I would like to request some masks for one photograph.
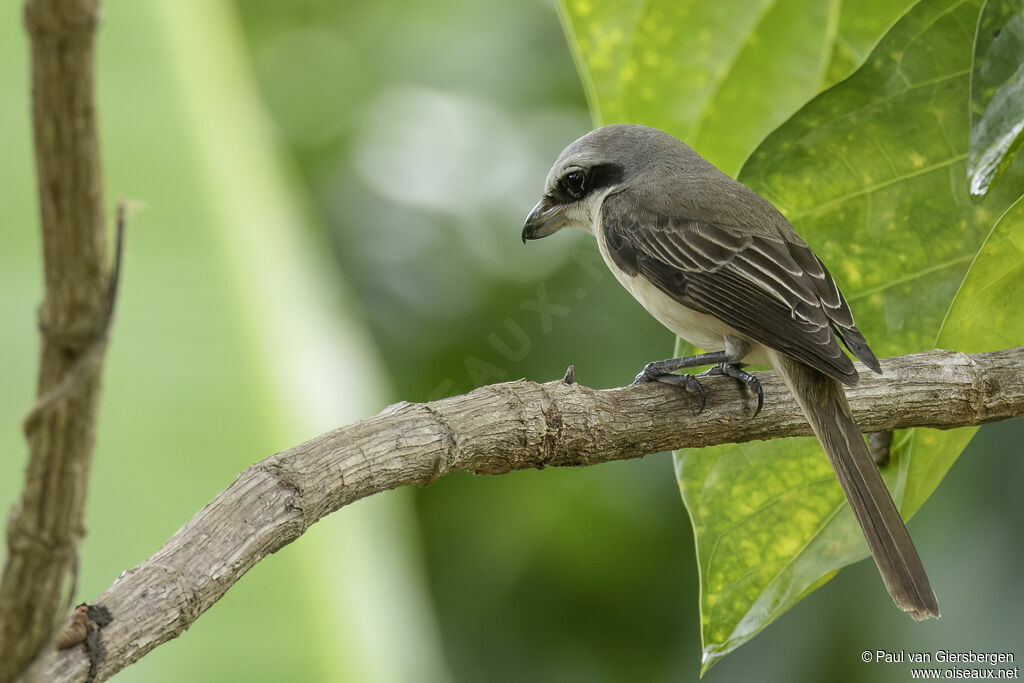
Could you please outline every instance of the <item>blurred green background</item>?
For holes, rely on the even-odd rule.
[[[108,206],[120,195],[147,203],[131,220],[122,299],[106,368],[78,599],[89,599],[147,556],[251,462],[332,427],[374,414],[392,401],[433,399],[508,378],[552,379],[575,362],[579,381],[598,388],[626,383],[645,362],[670,354],[673,341],[597,264],[594,245],[576,233],[523,248],[518,231],[556,154],[591,125],[583,92],[553,6],[544,1],[452,0],[380,3],[156,0],[146,3],[106,3],[99,37],[98,92]],[[668,455],[592,468],[515,473],[495,478],[451,476],[430,487],[378,495],[326,519],[296,543],[261,563],[186,633],[119,675],[118,680],[503,681],[650,681],[695,679],[699,667],[698,586],[691,534]],[[942,603],[943,620],[917,625],[893,608],[870,561],[851,567],[708,673],[708,680],[903,681],[909,667],[860,663],[862,650],[1014,650],[1024,632],[1020,576],[1024,421],[984,427],[910,526]],[[37,350],[34,314],[42,283],[29,117],[27,51],[18,2],[0,8],[0,198],[5,224],[0,252],[0,506],[16,499],[25,454],[19,421],[32,401]]]

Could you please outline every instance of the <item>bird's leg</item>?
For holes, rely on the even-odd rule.
[[[680,358],[667,359],[648,363],[635,379],[633,384],[651,381],[661,381],[665,377],[678,370],[725,362],[729,361],[726,350]]]
[[[727,351],[721,351],[680,358],[669,359],[648,363],[644,368],[635,378],[633,384],[655,381],[685,388],[688,392],[697,394],[700,402],[698,412],[703,411],[706,401],[704,389],[697,378],[688,374],[672,374],[677,370],[701,366],[716,363],[726,362],[727,356]]]
[[[704,376],[725,375],[742,381],[749,391],[757,395],[758,403],[754,415],[758,414],[763,406],[763,392],[759,379],[742,370],[741,360],[750,352],[750,344],[744,340],[731,336],[725,336],[725,350],[680,358],[669,359],[648,363],[635,379],[634,384],[655,381],[684,387],[689,392],[699,394],[701,411],[705,404],[705,392],[698,378]],[[712,368],[696,376],[684,374],[672,374],[677,370],[701,366],[713,364]]]

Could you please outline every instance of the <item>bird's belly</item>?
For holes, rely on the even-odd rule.
[[[758,365],[771,365],[764,347],[713,316],[686,307],[663,292],[642,275],[631,276],[615,266],[606,248],[601,231],[597,230],[599,250],[606,264],[616,278],[645,309],[662,324],[676,335],[705,351],[719,351],[725,349],[725,339],[727,335],[746,340],[750,345],[750,350],[742,360]]]
[[[676,335],[706,351],[716,351],[724,349],[725,345],[724,339],[726,335],[738,336],[734,329],[711,316],[686,307],[665,294],[642,275],[631,277],[620,271],[614,273],[620,282],[641,305],[654,317]]]

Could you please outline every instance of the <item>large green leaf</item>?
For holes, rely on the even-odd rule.
[[[820,83],[840,81],[875,44],[863,66],[845,81],[811,101],[763,142],[744,167],[740,178],[775,203],[826,261],[851,301],[861,328],[881,356],[932,348],[955,292],[994,221],[1021,192],[1022,168],[1010,169],[1005,185],[981,203],[971,203],[963,177],[967,160],[969,79],[980,0],[925,0],[900,18],[907,3],[846,4],[833,30],[835,5],[820,34],[826,39],[804,54],[798,73],[805,79],[822,64],[809,56],[827,48],[832,56]],[[677,453],[678,480],[694,526],[701,577],[701,622],[705,648],[703,670],[750,638],[843,566],[867,556],[867,548],[820,447],[810,438]],[[752,4],[730,1],[713,5],[625,0],[598,6],[584,0],[565,0],[563,16],[597,122],[632,121],[658,126],[684,139],[727,170],[771,123],[756,103],[771,98],[776,67],[801,58],[786,51],[791,26],[768,25],[767,16],[793,8],[784,2]],[[921,430],[898,434],[885,476],[905,514],[914,511],[932,491],[971,435],[969,430],[938,434]],[[721,116],[724,91],[748,89],[728,109],[743,125],[706,122]],[[779,101],[798,102],[800,87],[788,82]],[[749,63],[742,56],[764,43],[777,46]],[[897,23],[876,46],[877,35],[899,16]],[[738,27],[721,17],[747,16]]]
[[[968,131],[967,110],[972,37],[980,2],[960,0],[924,0],[897,23],[854,76],[816,98],[767,139],[746,163],[740,178],[776,204],[829,265],[851,303],[860,326],[880,356],[931,348],[953,297],[992,223],[1021,192],[1021,169],[1010,169],[1006,184],[979,205],[970,201],[963,181]],[[841,567],[868,555],[865,543],[819,446],[811,438],[678,453],[677,468],[681,490],[694,524],[702,582],[702,627],[705,649],[704,669],[751,637]],[[914,511],[935,487],[971,435],[966,431],[946,433],[898,433],[885,477],[905,515]],[[923,438],[936,450],[914,446]]]
[[[559,5],[596,123],[641,122],[658,127],[683,139],[722,169],[733,174],[762,138],[822,88],[840,81],[860,65],[877,41],[914,0],[860,0],[854,2],[803,0],[725,0],[714,4],[692,0],[611,0],[597,4],[589,0],[561,0]]]
[[[830,86],[847,77],[863,62],[878,41],[892,25],[916,0],[849,0],[841,3],[838,28],[834,40],[831,58],[823,86]]]
[[[983,196],[999,178],[1024,140],[1024,0],[987,0],[980,15],[976,31],[971,83],[971,118],[970,145],[967,170],[972,195]]]
[[[944,322],[937,341],[939,348],[951,348],[968,353],[976,353],[1012,347],[1024,343],[1024,317],[1020,313],[1020,302],[1024,300],[1024,197],[1011,206],[996,224],[969,270]]]
[[[1024,319],[1019,310],[1024,291],[1024,199],[1020,199],[1010,208],[997,223],[973,263],[950,308],[936,341],[936,346],[971,353],[1003,349],[1024,343]],[[932,492],[974,434],[978,428],[965,428],[953,431],[912,429],[907,442],[903,509],[905,514],[915,511]]]
[[[839,5],[838,0],[727,0],[711,3],[694,0],[619,0],[597,3],[587,0],[564,0],[559,3],[596,123],[641,122],[664,129],[690,142],[696,150],[728,172],[735,172],[749,153],[764,136],[816,93],[831,59]]]

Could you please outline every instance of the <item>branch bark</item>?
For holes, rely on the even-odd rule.
[[[498,474],[517,469],[589,465],[673,449],[812,434],[796,403],[775,373],[759,373],[766,397],[763,413],[751,420],[753,403],[731,378],[707,377],[707,407],[697,415],[694,396],[659,383],[601,391],[562,381],[539,384],[523,380],[482,387],[470,393],[426,404],[398,403],[367,420],[332,431],[252,465],[145,562],[120,577],[93,602],[111,610],[114,621],[102,631],[108,657],[97,668],[97,680],[103,680],[184,631],[257,562],[296,539],[317,520],[347,504],[382,491],[413,484],[425,486],[451,471]],[[860,384],[848,393],[854,416],[865,432],[917,426],[954,428],[1024,415],[1024,346],[1008,350],[974,355],[939,350],[883,360],[883,377],[862,371]],[[90,664],[80,649],[52,653],[45,665],[47,681],[84,681]]]
[[[94,437],[94,425],[110,295],[98,144],[93,96],[93,38],[98,17],[98,0],[27,0],[24,19],[31,43],[32,110],[45,270],[45,298],[38,314],[42,340],[36,404],[24,425],[30,453],[21,497],[10,513],[7,530],[8,553],[0,585],[0,681],[7,681],[22,673],[51,640],[57,619],[63,617],[70,592],[78,544],[83,532],[82,516]]]

